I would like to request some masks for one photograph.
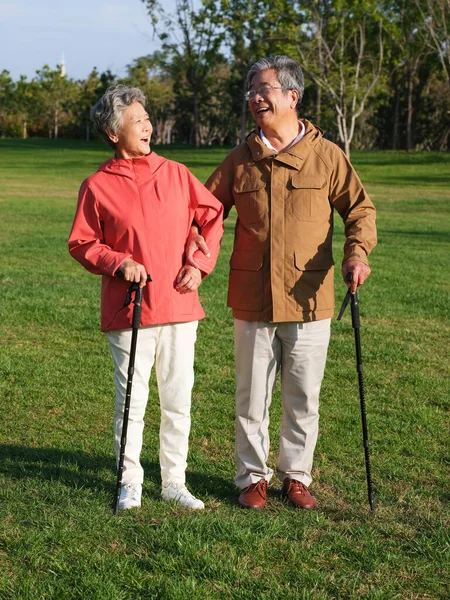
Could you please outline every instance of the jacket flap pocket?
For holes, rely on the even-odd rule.
[[[334,261],[331,252],[326,253],[322,252],[316,253],[311,256],[311,253],[301,252],[295,251],[294,256],[295,265],[296,269],[303,271],[314,270],[328,270],[334,265]]]
[[[258,171],[257,173],[243,173],[234,183],[234,191],[237,193],[244,193],[258,191],[265,187],[265,182],[261,179],[261,175]]]
[[[322,189],[326,186],[327,182],[326,178],[322,176],[302,176],[301,171],[300,173],[296,173],[291,177],[292,186],[297,189]]]
[[[236,270],[241,270],[256,271],[260,270],[263,264],[263,257],[262,253],[258,251],[244,250],[234,250],[234,251],[230,259],[230,263],[231,269]]]

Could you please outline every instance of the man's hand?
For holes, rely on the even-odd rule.
[[[139,287],[142,288],[146,285],[147,281],[147,273],[145,268],[142,264],[138,263],[130,258],[126,258],[120,265],[116,272],[121,272],[125,281],[134,282],[139,282]]]
[[[190,233],[186,243],[186,265],[190,265],[198,269],[200,268],[196,262],[194,258],[194,253],[198,250],[202,251],[204,255],[208,258],[210,257],[209,249],[203,237],[199,233],[198,227],[192,224]]]
[[[351,293],[354,294],[357,290],[358,286],[362,285],[371,273],[371,269],[365,264],[359,261],[348,260],[343,263],[342,268],[342,272],[344,280]],[[348,273],[352,273],[352,281],[350,282],[346,280],[346,276]]]
[[[179,293],[183,294],[192,292],[198,289],[202,281],[201,272],[198,268],[194,267],[191,265],[185,264],[181,269],[176,279],[176,283],[175,288]]]

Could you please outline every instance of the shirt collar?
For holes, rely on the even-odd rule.
[[[288,146],[283,149],[283,151],[286,151],[301,140],[305,134],[305,126],[302,121],[299,121],[299,133],[296,137]],[[265,135],[262,129],[260,129],[259,135],[264,144],[270,149],[278,153],[278,152],[272,145]]]

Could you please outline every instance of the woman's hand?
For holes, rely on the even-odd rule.
[[[116,273],[120,272],[122,274],[125,281],[134,282],[139,282],[139,287],[142,288],[146,285],[147,281],[147,273],[145,268],[142,264],[138,263],[130,258],[126,258],[120,265],[116,272]]]
[[[202,279],[201,275],[201,271],[197,268],[191,265],[185,264],[180,270],[176,279],[175,288],[179,293],[183,294],[191,292],[197,290],[201,283]]]

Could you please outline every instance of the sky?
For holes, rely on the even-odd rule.
[[[23,74],[30,80],[36,75],[36,71],[46,65],[53,69],[64,60],[67,76],[74,79],[85,79],[95,66],[99,72],[111,70],[114,75],[125,76],[127,64],[131,64],[135,58],[149,54],[161,47],[158,41],[153,35],[151,21],[146,13],[144,3],[140,0],[0,0],[0,72],[7,69],[15,81]],[[175,0],[161,0],[169,12],[175,5]]]

